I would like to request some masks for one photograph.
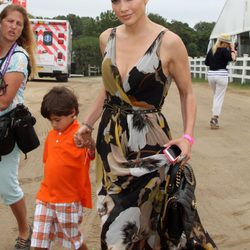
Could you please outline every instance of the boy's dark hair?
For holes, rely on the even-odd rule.
[[[53,87],[43,98],[43,100],[41,106],[41,113],[43,117],[49,119],[52,114],[54,115],[61,116],[67,116],[71,114],[75,111],[75,113],[76,117],[79,113],[79,109],[78,106],[79,106],[77,98],[75,94],[69,89],[63,86],[61,87]]]

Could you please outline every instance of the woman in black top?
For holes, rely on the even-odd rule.
[[[210,121],[210,125],[212,129],[218,129],[219,127],[218,119],[220,115],[225,95],[228,84],[228,72],[226,68],[229,61],[235,61],[237,53],[234,47],[234,45],[231,41],[231,37],[227,34],[221,34],[217,40],[215,44],[209,51],[206,57],[205,64],[209,66],[208,77],[208,81],[213,91],[213,98],[212,117]]]

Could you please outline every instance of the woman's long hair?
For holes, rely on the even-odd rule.
[[[27,52],[29,56],[31,68],[31,77],[35,76],[36,68],[35,56],[36,50],[36,42],[34,36],[29,19],[27,11],[22,7],[18,5],[13,5],[11,4],[4,8],[0,14],[0,23],[1,23],[3,19],[7,17],[10,12],[17,11],[22,14],[24,22],[24,25],[21,36],[17,39],[17,43],[18,45],[23,47]]]
[[[221,42],[218,38],[216,42],[213,46],[212,49],[212,54],[214,55],[218,48],[219,46],[220,48]]]

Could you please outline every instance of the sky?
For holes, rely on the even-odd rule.
[[[216,22],[222,10],[226,0],[149,0],[147,8],[147,12],[152,13],[158,14],[163,17],[167,19],[168,23],[172,20],[180,21],[184,23],[188,23],[191,28],[197,23],[201,21],[210,22]],[[49,17],[50,18],[60,15],[74,14],[81,17],[86,16],[95,18],[100,15],[100,13],[111,9],[111,0],[27,0],[27,9],[29,13],[35,16]]]

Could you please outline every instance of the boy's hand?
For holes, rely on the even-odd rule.
[[[91,138],[91,141],[89,147],[88,146],[89,150],[88,153],[90,158],[93,159],[95,158],[95,142],[93,138]]]
[[[89,140],[88,144],[85,146],[91,151],[95,151],[96,146],[95,143],[94,139],[91,137]]]

